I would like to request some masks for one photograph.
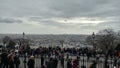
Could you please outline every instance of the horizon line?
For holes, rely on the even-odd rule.
[[[92,33],[90,34],[79,34],[75,33],[77,34],[67,33],[62,33],[56,34],[58,33],[54,34],[50,33],[46,34],[48,33],[44,34],[40,33],[42,34],[37,33],[39,34],[35,33],[25,33],[24,31],[25,34],[30,35],[92,35]],[[0,33],[0,34],[4,34],[2,35],[6,34],[7,35],[8,34],[13,35],[11,34],[15,35],[14,34],[22,35],[24,33]]]

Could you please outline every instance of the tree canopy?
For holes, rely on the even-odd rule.
[[[116,34],[114,30],[112,29],[102,29],[104,30],[100,30],[97,34],[96,32],[95,38],[94,42],[95,40],[95,46],[102,49],[104,52],[109,51],[107,50],[111,49],[115,48],[116,43],[115,45],[116,38]],[[92,35],[90,36],[88,36],[86,40],[87,43],[91,45],[92,45],[93,40],[92,39]]]

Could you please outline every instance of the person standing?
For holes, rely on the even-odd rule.
[[[28,68],[34,68],[35,62],[34,56],[30,56],[30,57],[27,64],[28,66]]]
[[[41,66],[44,65],[44,58],[42,54],[41,57]]]
[[[16,68],[19,68],[20,62],[19,56],[17,55],[15,55],[14,59],[14,63]]]
[[[9,58],[8,62],[9,60],[9,68],[14,68],[14,52],[12,52],[12,53],[8,55],[8,60]]]
[[[75,68],[79,68],[78,62],[76,58],[73,62],[73,66],[71,67]]]
[[[67,64],[67,68],[72,68],[72,64],[70,59],[68,59]]]
[[[1,67],[4,68],[8,68],[8,58],[7,49],[3,49],[3,53],[1,55]]]
[[[1,59],[1,53],[0,56],[0,68],[2,68]]]
[[[61,62],[61,64],[62,68],[64,68],[64,55],[62,55],[60,60]]]
[[[54,58],[50,58],[48,62],[47,63],[47,68],[54,68],[53,59]]]
[[[53,62],[54,68],[57,68],[58,62],[57,58],[55,57],[53,60]]]
[[[96,68],[96,62],[93,62],[93,64],[91,64],[90,68]]]

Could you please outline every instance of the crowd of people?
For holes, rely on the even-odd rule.
[[[60,61],[60,64],[61,68],[66,68],[64,63],[65,63],[66,60],[67,64],[67,68],[86,68],[86,67],[85,65],[80,65],[80,63],[78,62],[82,61],[80,58],[81,57],[85,57],[85,56],[87,57],[87,61],[90,61],[90,58],[93,57],[95,59],[93,63],[92,61],[92,65],[91,63],[89,67],[88,65],[87,67],[91,68],[96,68],[96,66],[99,61],[100,56],[103,54],[102,51],[96,51],[92,49],[86,48],[66,48],[54,47],[56,48],[48,47],[49,48],[45,47],[40,47],[36,49],[32,49],[22,50],[23,51],[19,50],[17,54],[17,51],[16,53],[14,49],[10,50],[6,49],[8,48],[4,48],[3,47],[2,52],[0,55],[0,68],[20,68],[20,64],[22,61],[21,62],[20,57],[25,57],[25,56],[29,58],[27,61],[28,62],[25,62],[28,68],[35,68],[35,58],[40,58],[40,62],[39,65],[40,63],[39,67],[42,68],[58,68],[58,64]],[[70,58],[70,56],[74,56],[76,58],[72,59],[74,58]],[[109,68],[109,66],[107,67]],[[26,54],[28,55],[25,55]],[[83,61],[84,62],[84,59]]]
[[[20,55],[16,54],[15,53],[12,49],[9,53],[5,47],[2,51],[2,53],[0,55],[0,68],[15,68],[13,67],[18,68],[19,68],[20,62],[19,56]]]

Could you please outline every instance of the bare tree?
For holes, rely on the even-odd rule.
[[[96,40],[97,38],[97,43],[99,48],[103,49],[103,50],[106,54],[109,49],[113,49],[115,46],[116,34],[113,29],[105,29],[100,31],[97,33],[97,37]]]
[[[95,46],[102,49],[105,55],[105,63],[104,68],[107,68],[107,63],[108,51],[113,49],[114,48],[115,48],[116,43],[115,45],[116,39],[116,34],[113,29],[103,29],[105,30],[100,30],[95,36],[96,43]],[[92,42],[92,36],[88,36],[86,39],[86,42],[91,45],[92,45],[93,40]]]
[[[9,41],[9,45],[8,43],[7,48],[14,49],[16,44],[16,42],[12,39]]]
[[[7,44],[8,46],[10,39],[11,41],[11,38],[7,36],[6,35],[3,39],[3,43],[4,45]]]
[[[100,48],[102,48],[105,54],[105,61],[104,68],[107,68],[107,62],[109,50],[111,50],[115,47],[115,43],[114,45],[116,38],[116,34],[113,29],[105,29],[98,32],[97,42]]]
[[[9,36],[5,36],[3,39],[3,44],[7,46],[4,46],[11,49],[15,49],[14,48],[16,44],[15,40],[10,38]]]

